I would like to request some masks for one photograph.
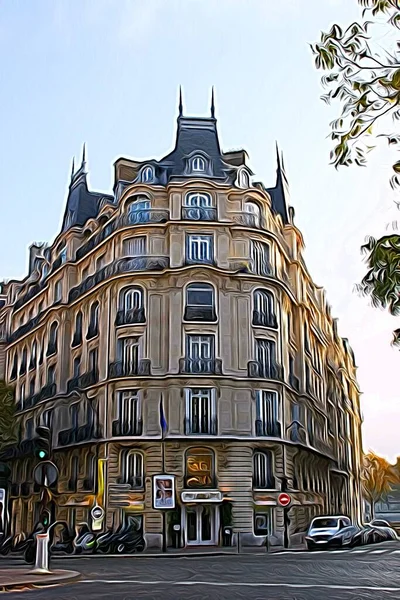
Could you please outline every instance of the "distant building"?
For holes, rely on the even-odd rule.
[[[175,506],[166,516],[167,544],[172,545],[172,524],[181,524],[181,545],[222,545],[224,528],[232,525],[234,545],[240,532],[240,547],[284,544],[284,509],[278,505],[279,492],[286,489],[292,499],[286,523],[289,543],[296,543],[314,515],[332,513],[361,518],[360,470],[361,450],[361,423],[354,357],[347,341],[339,337],[323,290],[313,283],[303,260],[303,236],[293,223],[294,211],[288,206],[288,186],[282,158],[278,152],[276,185],[270,189],[254,181],[245,150],[221,151],[212,102],[210,118],[184,117],[180,103],[175,148],[161,160],[116,160],[113,194],[96,193],[88,190],[85,155],[78,170],[72,172],[62,229],[50,246],[31,245],[28,275],[22,281],[11,281],[3,286],[4,307],[0,308],[0,375],[15,387],[22,442],[12,465],[11,502],[13,532],[30,531],[40,515],[39,489],[33,482],[32,438],[39,423],[52,428],[54,457],[60,472],[58,491],[51,503],[52,519],[67,520],[72,526],[91,521],[91,508],[97,504],[106,511],[101,527],[116,527],[131,515],[137,515],[148,546],[161,547],[163,530],[161,510],[154,508],[156,500],[168,507],[172,497],[167,478],[158,481],[157,498],[153,499],[153,475],[173,475]]]

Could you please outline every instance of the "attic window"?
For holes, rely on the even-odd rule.
[[[204,172],[206,167],[205,160],[201,157],[194,157],[192,160],[191,164],[192,168],[192,171],[197,172]]]
[[[248,172],[243,169],[241,171],[240,169],[238,180],[239,186],[242,188],[248,188],[250,183]]]
[[[145,182],[149,182],[153,180],[154,176],[154,171],[152,167],[150,166],[148,166],[144,168],[142,172],[142,181]]]

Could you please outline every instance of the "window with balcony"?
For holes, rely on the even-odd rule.
[[[89,373],[97,374],[98,368],[98,348],[95,348],[89,351],[88,360]]]
[[[253,325],[273,328],[277,328],[277,320],[275,312],[275,301],[272,292],[265,290],[256,290],[254,293]]]
[[[139,337],[125,337],[118,340],[118,362],[120,366],[121,375],[135,375],[138,373],[139,357]]]
[[[266,243],[255,241],[251,241],[251,272],[255,274],[264,276],[268,276],[272,274],[272,270],[270,260],[270,246]]]
[[[189,264],[197,263],[212,264],[214,259],[213,242],[213,236],[209,235],[187,235],[186,252],[186,257]]]
[[[21,365],[20,363],[19,375],[22,375],[26,373],[27,367],[27,351],[26,347],[24,347],[22,352]]]
[[[207,388],[204,389],[194,388],[192,389],[186,389],[186,408],[185,431],[186,435],[217,435],[216,411],[215,389]]]
[[[72,343],[72,347],[79,346],[82,342],[82,336],[83,320],[83,316],[82,311],[78,311],[78,312],[75,319],[75,329],[73,338]]]
[[[123,257],[140,257],[146,255],[146,236],[136,236],[138,237],[127,238],[123,240]]]
[[[58,335],[58,323],[54,321],[51,325],[49,334],[47,350],[46,356],[54,355],[57,351]]]
[[[77,489],[77,485],[79,478],[79,457],[75,455],[71,457],[70,464],[70,477],[68,481],[68,490],[70,491],[74,491]]]
[[[33,438],[34,428],[34,418],[32,417],[30,418],[28,418],[25,423],[25,439],[30,440]]]
[[[279,420],[278,401],[278,397],[276,391],[269,391],[262,390],[257,391],[256,402],[256,435],[260,436],[277,437],[281,437],[281,428]]]
[[[71,403],[69,411],[70,417],[70,428],[74,431],[78,430],[79,422],[79,404],[80,403],[76,402],[72,404]]]
[[[97,336],[99,332],[99,302],[95,301],[91,306],[90,309],[89,324],[86,339],[91,339]]]
[[[244,188],[244,189],[249,187],[250,179],[249,180],[249,175],[247,171],[243,169],[242,168],[239,172],[238,181],[239,187]]]
[[[62,280],[58,280],[55,284],[54,291],[54,301],[57,302],[61,301],[62,297]]]
[[[119,309],[117,314],[116,325],[122,325],[140,323],[144,323],[145,321],[144,301],[143,296],[143,291],[140,287],[134,286],[121,290],[119,297]]]
[[[273,457],[271,451],[255,451],[253,457],[253,489],[275,489],[275,481],[273,469]]]
[[[18,355],[16,351],[15,351],[13,356],[12,367],[10,375],[10,380],[12,380],[16,379],[18,372]]]
[[[102,255],[96,259],[96,272],[100,271],[105,265],[106,263],[106,257],[104,253],[103,255]]]
[[[139,195],[132,198],[131,202],[127,206],[128,221],[130,224],[145,223],[150,220],[150,214],[151,204],[149,199],[147,196]]]
[[[258,204],[254,202],[249,201],[244,204],[244,210],[247,216],[248,224],[253,227],[259,228],[261,223],[261,210]]]
[[[307,412],[307,429],[309,444],[314,447],[315,441],[315,436],[314,421],[314,417],[313,413],[309,410]]]
[[[191,161],[191,168],[193,172],[204,172],[206,167],[206,164],[205,159],[199,156],[195,156]]]
[[[266,339],[256,339],[256,359],[258,366],[259,377],[276,379],[280,375],[278,366],[276,360],[276,344],[274,341]]]
[[[215,456],[213,450],[206,448],[191,448],[186,451],[185,470],[185,488],[194,489],[208,488],[209,489],[215,487]]]
[[[194,335],[190,334],[186,336],[186,361],[185,370],[190,373],[213,373],[215,369],[215,335]]]
[[[138,390],[124,390],[119,392],[117,397],[118,405],[118,419],[113,424],[113,435],[118,436],[134,436],[141,435],[142,428],[141,405]]]
[[[42,414],[42,422],[43,426],[47,427],[52,430],[53,422],[53,409],[46,409]]]
[[[79,377],[81,369],[81,356],[79,355],[75,357],[73,363],[73,378],[75,378]]]
[[[211,197],[210,194],[194,192],[195,193],[190,193],[185,196],[185,203],[183,208],[182,217],[183,219],[194,220],[216,220],[216,209],[212,205]]]
[[[36,379],[37,378],[33,377],[30,382],[29,387],[29,396],[31,397],[35,394],[36,380]]]
[[[144,472],[143,455],[139,452],[134,450],[130,450],[124,453],[122,465],[123,479],[121,483],[128,484],[133,489],[144,489]]]
[[[52,365],[48,368],[47,375],[47,385],[50,385],[55,384],[56,365]]]
[[[186,288],[186,304],[184,316],[184,320],[189,321],[216,321],[215,300],[215,292],[214,288],[211,284],[203,283],[194,283],[188,285]]]
[[[142,182],[147,183],[153,181],[154,177],[154,171],[153,167],[149,166],[147,166],[142,169],[141,176],[141,178]]]
[[[35,339],[32,344],[30,356],[30,360],[29,369],[31,370],[36,368],[37,360],[37,342]]]
[[[22,383],[20,387],[20,391],[19,394],[21,406],[23,407],[24,405],[26,395],[25,392],[25,383]]]

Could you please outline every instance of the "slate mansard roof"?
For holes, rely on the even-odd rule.
[[[235,185],[240,169],[245,169],[249,176],[253,174],[247,165],[245,159],[246,153],[242,151],[223,153],[220,146],[215,115],[214,100],[212,95],[211,117],[189,117],[183,116],[182,107],[182,100],[180,95],[179,112],[175,147],[170,153],[160,160],[150,160],[134,164],[139,165],[137,176],[131,183],[140,179],[140,171],[147,166],[151,166],[154,174],[151,183],[166,185],[172,180],[180,180],[190,177],[212,179],[226,184]],[[94,218],[98,215],[103,197],[115,202],[114,196],[93,192],[88,189],[84,147],[81,166],[76,173],[72,168],[71,180],[62,227],[63,232],[74,226],[83,226],[89,219]],[[280,214],[285,224],[289,222],[288,205],[289,198],[287,177],[284,170],[283,161],[277,152],[278,163],[276,185],[272,188],[262,188],[271,195],[272,208],[276,214]],[[190,168],[190,160],[195,156],[202,157],[205,162],[206,167],[203,172],[192,172]],[[116,180],[114,188],[118,185]]]

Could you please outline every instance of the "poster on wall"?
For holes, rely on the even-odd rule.
[[[170,475],[155,475],[153,478],[153,508],[158,509],[175,509],[175,477]]]

